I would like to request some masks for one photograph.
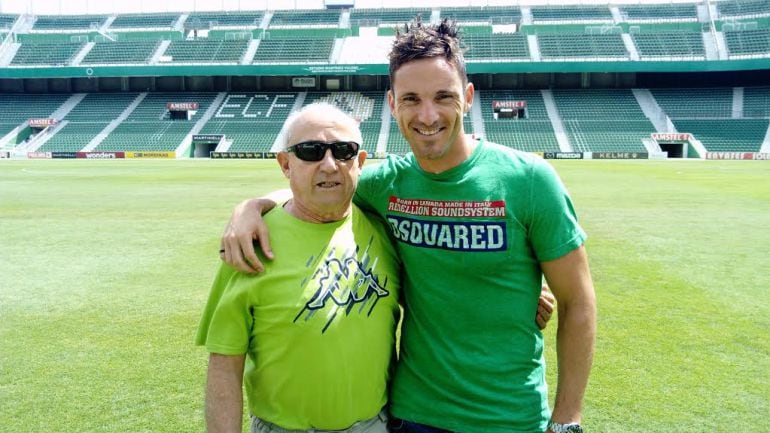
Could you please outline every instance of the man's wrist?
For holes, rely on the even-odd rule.
[[[555,433],[583,433],[583,430],[579,422],[560,423],[552,421],[550,421],[548,425],[548,431]]]

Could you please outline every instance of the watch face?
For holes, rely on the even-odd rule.
[[[583,433],[583,430],[580,425],[573,425],[569,426],[564,430],[565,432],[566,433]]]

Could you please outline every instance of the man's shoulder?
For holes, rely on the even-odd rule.
[[[398,171],[406,169],[412,166],[412,158],[408,155],[405,156],[390,154],[380,161],[367,163],[367,164],[362,171],[362,179],[372,179],[386,177],[398,173]]]
[[[535,153],[526,152],[497,143],[485,140],[484,143],[486,153],[497,157],[510,159],[515,162],[523,164],[540,164],[544,162],[543,158],[539,155]]]

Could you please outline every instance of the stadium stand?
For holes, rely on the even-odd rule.
[[[591,151],[628,151],[645,152],[642,139],[647,138],[657,130],[645,115],[631,91],[622,89],[604,90],[582,89],[580,90],[553,90],[554,99],[574,151],[586,152]]]
[[[498,33],[489,35],[481,34],[472,34],[466,35],[463,39],[463,44],[467,49],[464,57],[469,61],[477,60],[494,61],[530,60],[529,49],[525,35],[518,33]]]
[[[487,139],[491,141],[523,151],[559,151],[559,145],[555,135],[553,127],[548,115],[542,95],[539,91],[525,90],[491,90],[489,91],[481,91],[480,96],[482,116]],[[493,101],[526,101],[526,117],[517,119],[495,119],[492,105]]]
[[[743,116],[746,118],[770,118],[770,87],[749,87],[744,89],[744,101]]]
[[[440,9],[441,18],[449,18],[457,20],[465,25],[476,23],[495,24],[506,24],[519,23],[522,17],[521,11],[518,7],[510,6],[488,6],[486,7],[445,7]]]
[[[716,3],[719,11],[720,17],[755,17],[770,16],[770,0],[723,0]]]
[[[164,53],[165,56],[170,56],[173,63],[238,63],[243,56],[249,43],[249,40],[231,40],[227,41],[223,40],[198,39],[196,40],[184,40],[172,41]]]
[[[57,94],[53,95],[45,94],[6,94],[0,93],[0,138],[21,124],[33,118],[49,118],[56,110],[60,106],[69,98],[70,94]]]
[[[724,34],[727,45],[728,54],[732,57],[752,55],[765,56],[770,55],[770,27],[764,29],[733,31],[725,31]]]
[[[538,41],[539,47],[543,59],[567,58],[579,60],[588,60],[600,58],[614,58],[618,60],[622,58],[629,58],[623,41],[621,35],[617,34],[596,35],[584,34],[538,34]]]
[[[391,118],[391,121],[389,127],[389,132],[386,150],[389,153],[403,155],[410,152],[411,150],[408,144],[401,133],[398,126],[396,120]]]
[[[198,114],[204,112],[216,96],[216,93],[158,93],[148,93],[144,99],[118,127],[103,141],[96,147],[95,151],[174,151],[193,127],[200,114],[189,120],[172,120],[166,106],[167,102],[199,102]]]
[[[652,89],[648,96],[626,89],[639,79],[648,85],[647,68],[678,74],[691,69],[687,61],[734,60],[741,70],[765,70],[770,45],[770,0],[712,1],[713,29],[705,22],[705,2],[608,5],[447,7],[211,12],[57,16],[0,14],[0,37],[16,24],[12,37],[1,47],[0,60],[12,76],[20,70],[31,77],[18,87],[14,78],[0,80],[12,92],[56,91],[55,106],[41,108],[46,114],[26,114],[18,121],[0,117],[0,133],[3,149],[9,149],[7,134],[28,118],[49,117],[72,92],[95,92],[91,78],[49,78],[48,74],[105,70],[89,66],[120,65],[119,77],[101,77],[112,94],[91,93],[63,118],[39,151],[72,151],[82,149],[103,131],[110,133],[95,150],[176,150],[188,133],[223,134],[230,151],[270,151],[296,101],[328,100],[361,119],[365,149],[373,154],[380,139],[387,135],[387,151],[405,154],[409,149],[394,120],[382,124],[387,78],[371,71],[383,65],[393,29],[420,14],[425,22],[447,17],[461,21],[468,65],[489,71],[470,78],[480,83],[481,118],[463,118],[467,133],[475,126],[491,140],[527,151],[558,151],[570,146],[577,151],[645,151],[642,139],[671,125],[679,131],[693,133],[709,150],[758,151],[764,142],[770,117],[770,88],[759,78],[755,79],[765,87],[681,89]],[[317,86],[307,93],[293,92],[286,70],[299,77],[307,74],[298,68],[308,64],[322,64]],[[496,119],[490,103],[494,100],[527,100],[526,116],[516,119]],[[174,78],[165,65],[216,64],[223,76],[207,77],[206,73]],[[192,99],[201,104],[192,120],[171,120],[165,102]],[[542,62],[585,62],[569,73],[542,71]],[[197,121],[218,94],[213,91],[230,92],[206,123]],[[349,91],[322,91],[325,72],[346,77],[336,85]],[[119,125],[116,119],[140,92],[151,91]],[[148,66],[159,67],[163,80],[132,72]],[[605,77],[600,69],[623,62],[623,67]],[[163,93],[188,88],[209,93]],[[260,70],[253,77],[237,68]],[[594,90],[595,86],[624,89]],[[662,111],[654,117],[649,108]]]
[[[11,65],[22,65],[26,66],[35,65],[67,65],[72,59],[75,54],[83,47],[83,43],[63,43],[51,44],[45,43],[39,44],[27,43],[23,43],[12,60]]]
[[[287,26],[338,26],[340,18],[340,9],[321,10],[315,9],[313,10],[280,10],[274,12],[269,25],[270,27]]]
[[[199,12],[190,14],[185,23],[185,26],[195,27],[197,23],[198,27],[220,28],[251,28],[258,27],[263,19],[264,13],[260,11],[244,11],[240,12]]]
[[[37,151],[57,151],[74,152],[79,151],[83,148],[103,130],[110,122],[118,117],[135,98],[138,94],[132,93],[108,94],[104,93],[90,93],[82,100],[61,120],[68,120],[67,125],[56,131],[55,135],[41,146]]]
[[[334,38],[295,38],[265,39],[261,40],[256,52],[253,63],[305,63],[309,62],[318,63],[324,63],[328,62],[331,56],[334,43]]]
[[[770,125],[770,120],[766,119],[711,119],[707,121],[692,119],[674,119],[673,123],[679,132],[691,133],[696,138],[701,141],[708,151],[751,152],[758,152]]]
[[[651,92],[659,105],[671,119],[679,118],[699,119],[716,118],[728,118],[732,117],[733,92],[732,88],[711,88],[699,89],[694,88],[690,89],[651,89]]]
[[[712,88],[710,89],[657,89],[651,90],[658,103],[671,119],[678,132],[693,134],[710,151],[741,151],[758,152],[768,130],[768,118],[755,118],[767,113],[768,100],[766,88],[743,90],[748,93],[748,105],[744,105],[743,113],[735,113],[733,107],[734,88]]]
[[[664,32],[636,33],[631,35],[635,45],[641,58],[678,57],[705,58],[705,51],[701,32],[696,32],[680,31],[678,32]]]
[[[626,22],[634,23],[643,22],[687,21],[697,21],[697,10],[695,4],[655,4],[649,5],[639,4],[637,5],[623,5],[619,6],[620,13]]]
[[[297,97],[296,93],[231,93],[223,101],[218,108],[216,113],[203,127],[200,134],[224,134],[228,140],[232,141],[228,151],[257,152],[263,152],[270,151],[281,130],[288,115],[292,110]]]
[[[137,41],[128,41],[104,42],[96,43],[80,63],[92,65],[99,64],[142,64],[148,62],[160,44],[160,40],[139,40]]]
[[[541,22],[590,22],[595,23],[608,22],[612,22],[613,18],[611,12],[607,6],[574,5],[576,6],[535,6],[531,7],[532,16],[535,23]]]
[[[0,29],[10,29],[16,21],[18,19],[18,15],[6,14],[0,14]]]
[[[126,14],[118,15],[110,25],[109,29],[139,29],[162,28],[171,28],[181,15],[177,13],[175,14],[164,13],[166,14]]]
[[[425,21],[429,20],[432,12],[430,8],[383,8],[379,9],[353,8],[350,12],[350,19],[351,25],[360,27],[385,25],[394,26],[401,25],[412,20],[415,16],[420,15]]]
[[[53,16],[38,16],[33,26],[32,31],[39,30],[62,32],[63,31],[77,31],[97,29],[106,22],[107,15],[84,15],[62,16]]]

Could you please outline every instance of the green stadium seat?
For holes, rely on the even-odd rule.
[[[622,17],[628,22],[655,22],[678,21],[697,21],[697,10],[695,4],[634,4],[630,5],[620,5],[619,10]]]
[[[158,40],[139,40],[137,41],[128,41],[102,42],[96,43],[81,62],[81,64],[140,64],[147,63],[155,52],[161,42]]]
[[[613,18],[608,6],[604,6],[575,5],[573,6],[532,6],[531,11],[534,23],[543,22],[558,22],[562,23],[575,22],[612,22]]]
[[[12,60],[11,65],[42,65],[63,66],[68,64],[77,53],[83,48],[84,43],[62,43],[54,44],[44,43],[40,44],[30,43],[23,43]]]
[[[538,151],[559,151],[559,146],[540,91],[526,90],[488,90],[480,92],[481,110],[487,139],[493,142],[516,149],[529,152]],[[527,117],[518,119],[495,119],[493,109],[493,101],[526,101],[526,109]]]
[[[656,131],[655,127],[645,115],[632,92],[624,89],[602,90],[583,89],[579,90],[553,90],[553,98],[574,151],[589,152],[620,151],[642,152],[646,151],[642,141]]]
[[[121,124],[106,137],[94,150],[99,151],[175,151],[200,117],[202,113],[206,111],[217,95],[216,93],[148,93],[142,101]],[[198,114],[190,120],[172,120],[166,106],[167,102],[199,102]]]
[[[701,33],[699,32],[681,32],[664,32],[636,33],[631,35],[641,58],[656,57],[690,57],[705,58],[705,50]]]
[[[728,53],[730,57],[750,56],[760,56],[764,57],[770,55],[770,27],[764,29],[733,31],[725,31],[724,34],[727,46]]]
[[[588,34],[540,34],[537,36],[542,59],[568,58],[578,60],[588,60],[600,58],[612,58],[616,59],[627,58],[628,54],[623,41],[621,35],[617,34],[594,35]]]
[[[425,22],[430,19],[432,12],[431,8],[380,8],[376,9],[358,8],[354,8],[350,10],[350,22],[352,26],[359,27],[376,27],[382,25],[387,25],[392,27],[401,26],[411,21],[419,14]]]
[[[206,28],[252,28],[259,27],[264,15],[261,11],[242,11],[238,12],[197,12],[189,15],[185,23],[186,27],[193,27],[196,23],[202,25]]]
[[[157,14],[124,14],[118,15],[110,25],[110,29],[164,28],[163,29],[171,28],[180,17],[179,13],[161,13]]]
[[[293,27],[316,26],[338,26],[340,18],[340,9],[332,9],[324,10],[314,9],[312,10],[281,10],[275,11],[269,24],[269,27]]]
[[[53,15],[43,16],[38,16],[33,26],[32,30],[58,31],[77,30],[90,30],[97,29],[106,22],[107,15],[70,15],[72,16]]]
[[[770,120],[766,119],[710,119],[706,121],[693,119],[674,119],[673,122],[678,131],[684,133],[691,133],[696,139],[700,140],[708,151],[717,152],[758,152],[770,125]]]
[[[470,34],[463,37],[463,44],[467,49],[465,56],[466,60],[470,61],[479,60],[498,60],[505,59],[530,60],[530,54],[526,36],[520,33],[498,33],[496,34]]]
[[[725,17],[759,17],[770,16],[770,0],[723,0],[716,3],[719,13],[720,18]]]
[[[173,63],[238,63],[243,56],[249,44],[250,40],[220,40],[198,39],[196,40],[185,40],[171,41],[169,46],[164,53],[165,56],[170,56]]]
[[[322,38],[303,38],[261,39],[252,63],[302,63],[306,62],[323,63],[328,62],[331,56],[334,45],[334,38]]]

